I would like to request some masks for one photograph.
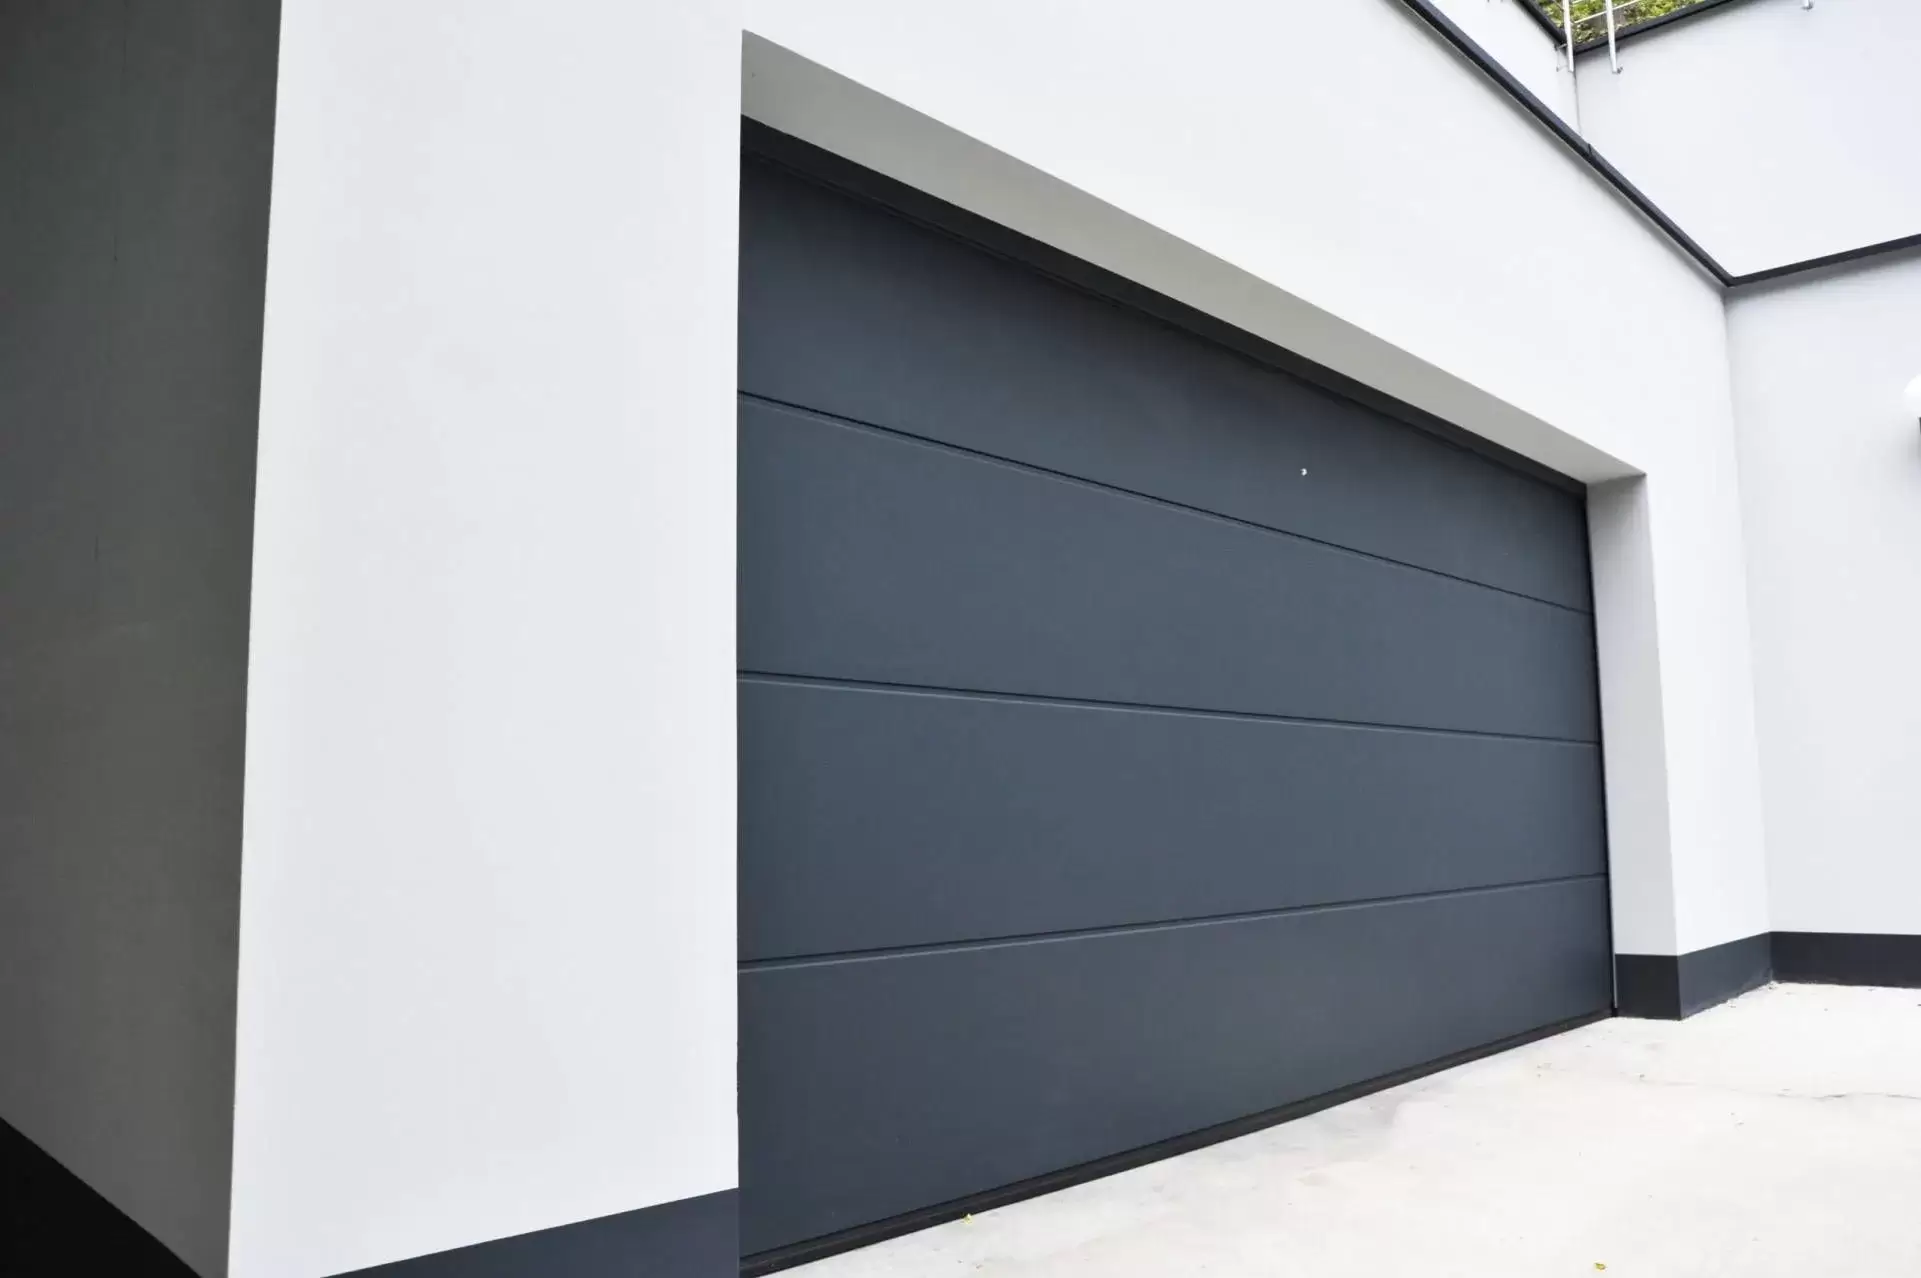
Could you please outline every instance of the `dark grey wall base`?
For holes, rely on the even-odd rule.
[[[1619,1015],[1647,1019],[1680,1020],[1769,982],[1773,974],[1769,934],[1764,933],[1679,956],[1621,954],[1616,956],[1616,1005]]]
[[[1680,956],[1616,955],[1616,1004],[1619,1015],[1650,1019],[1682,1019],[1771,981],[1921,989],[1921,935],[1776,932],[1766,933]]]
[[[523,1278],[527,1275],[562,1278],[730,1278],[738,1269],[738,1191],[729,1190],[356,1271],[363,1278]]]
[[[194,1271],[146,1231],[14,1128],[0,1121],[0,1272],[8,1275],[109,1274],[119,1278],[195,1278]]]
[[[1777,932],[1772,937],[1772,956],[1775,978],[1780,981],[1908,988],[1921,988],[1921,936],[1881,934]]]
[[[1681,1015],[1685,1016],[1726,1001],[1740,994],[1763,986],[1772,979],[1771,944],[1767,933],[1698,951],[1686,956],[1680,964]]]
[[[1678,966],[1680,960],[1677,956],[1617,954],[1615,958],[1616,1010],[1618,1015],[1647,1019],[1681,1020]]]
[[[740,1263],[741,1278],[754,1278],[1010,1204],[1047,1194],[1275,1126],[1373,1093],[1606,1019],[1604,1010],[1546,1026],[1262,1112],[1062,1170],[821,1237],[747,1256]]]

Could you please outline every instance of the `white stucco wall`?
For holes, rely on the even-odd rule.
[[[726,1188],[735,1184],[734,835],[734,377],[739,28],[723,5],[542,0],[284,0],[269,260],[253,574],[231,1262],[234,1278],[310,1278]]]
[[[1578,125],[1576,113],[1577,97],[1573,77],[1566,68],[1565,45],[1551,37],[1526,10],[1535,0],[1436,0],[1436,7],[1569,125]]]
[[[1783,283],[1734,298],[1728,311],[1747,521],[1774,925],[1778,930],[1921,934],[1921,865],[1916,777],[1921,774],[1921,681],[1915,670],[1921,603],[1921,429],[1901,404],[1901,389],[1921,371],[1921,260],[1911,256],[1812,279]]]
[[[747,111],[761,119],[1166,292],[1585,480],[1648,475],[1591,512],[1603,612],[1602,675],[1618,949],[1646,954],[1687,951],[1768,930],[1737,481],[1721,302],[1716,288],[1504,96],[1393,0],[1283,7],[1201,0],[1173,24],[1159,5],[985,1],[951,13],[866,0],[748,0]],[[1600,333],[1637,333],[1634,374],[1608,377],[1588,352]],[[1589,248],[1576,255],[1536,227],[1585,226]]]
[[[1914,72],[1921,48],[1921,6],[1910,0],[1821,0],[1808,9],[1798,0],[1743,0],[1636,37],[1621,47],[1622,74],[1608,75],[1605,52],[1578,57],[1580,123],[1587,139],[1732,272],[1740,274],[1921,233],[1921,167],[1912,163],[1914,124],[1921,119],[1921,79]]]
[[[1725,327],[1717,291],[1539,128],[1392,0],[1313,5],[984,0],[959,10],[862,0],[753,0],[743,26],[727,4],[285,0],[269,273],[255,548],[236,1101],[233,1273],[239,1278],[306,1278],[689,1196],[734,1184],[733,345],[740,110],[1151,285],[1607,490],[1593,505],[1618,948],[1644,954],[1696,949],[1768,927]],[[1621,331],[1639,335],[1633,376],[1607,376],[1580,347]],[[1573,256],[1536,225],[1586,226],[1592,249]]]

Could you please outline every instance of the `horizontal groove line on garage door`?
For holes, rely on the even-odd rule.
[[[1034,274],[1055,285],[1189,339],[1197,338],[1269,372],[1393,419],[1429,437],[1557,491],[1582,495],[1586,485],[1533,459],[1270,342],[1242,328],[985,217],[973,213],[754,120],[743,117],[743,160],[855,201],[876,206],[889,215],[963,247]]]
[[[875,960],[1157,932],[1192,927],[1204,927],[1275,918],[1307,915],[1520,890],[1566,883],[1607,879],[1603,872],[1498,883],[1346,901],[1330,902],[1196,917],[945,942],[751,960],[737,964],[741,974]]]
[[[1206,718],[1279,723],[1449,737],[1466,737],[1533,742],[1590,748],[1598,747],[1598,740],[1471,729],[1462,729],[1190,707],[1122,701],[1063,697],[985,689],[972,689],[743,669],[736,672],[740,680],[895,693],[903,695],[1011,702]]]
[[[1512,589],[1314,537],[1308,535],[1136,490],[889,427],[741,390],[737,398],[843,426],[903,440],[936,451],[965,456],[1198,516],[1320,547],[1348,555],[1532,602],[1546,607],[1583,616],[1591,615],[1591,609],[1579,608]]]

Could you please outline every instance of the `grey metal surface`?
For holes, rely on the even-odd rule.
[[[1264,910],[1605,872],[1599,751],[1590,745],[1361,728],[746,678],[740,686],[741,958],[749,960],[997,937]]]
[[[740,473],[742,1243],[751,1254],[867,1224],[1241,1118],[1608,1007],[1611,990],[1593,646],[1581,499],[1199,338],[855,198],[749,162],[743,199]]]
[[[744,399],[740,410],[739,659],[743,670],[1436,728],[1447,728],[1593,741],[1598,733],[1590,616],[1462,581],[894,435]]]
[[[205,1275],[225,1272],[229,1194],[243,744],[253,482],[279,5],[231,0],[136,6],[7,0],[0,4],[0,642],[0,1062],[0,1115]]]
[[[740,385],[747,392],[1061,471],[1583,609],[1589,608],[1584,509],[1579,500],[1199,337],[758,163],[743,171]]]
[[[1281,1104],[1605,1005],[1610,994],[1603,877],[1403,902],[1079,937],[754,970],[740,979],[743,1248],[750,1253],[1119,1151]]]

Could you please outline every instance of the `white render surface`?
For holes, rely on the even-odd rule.
[[[1921,776],[1921,682],[1916,671],[1921,601],[1921,427],[1903,403],[1902,389],[1921,371],[1921,258],[1908,255],[1736,295],[1729,304],[1730,350],[1738,418],[1766,808],[1772,927],[1784,931],[1921,933],[1921,857],[1917,856],[1916,776]]]
[[[1611,75],[1605,51],[1577,57],[1579,116],[1584,137],[1733,273],[1741,274],[1921,233],[1921,167],[1914,164],[1914,124],[1921,119],[1921,78],[1913,73],[1921,41],[1921,5],[1908,0],[1746,0],[1641,35],[1620,46],[1621,74]],[[1585,243],[1585,227],[1570,227]]]
[[[1774,985],[1680,1023],[1613,1019],[1207,1149],[796,1269],[796,1278],[1163,1278],[1174,1273],[1223,1278],[1547,1278],[1605,1273],[1606,1278],[1882,1278],[1921,1271],[1921,1229],[1915,1228],[1914,1186],[1921,1181],[1921,991]]]
[[[1437,7],[1477,44],[1519,80],[1567,124],[1578,127],[1575,78],[1567,71],[1564,44],[1549,36],[1527,11],[1536,0],[1436,0]]]
[[[1390,0],[1275,7],[1242,0],[929,6],[846,0],[689,4],[290,0],[284,3],[256,511],[231,1253],[235,1278],[306,1278],[607,1214],[734,1184],[733,457],[737,122],[745,112],[1154,287],[1608,491],[1593,507],[1617,943],[1633,953],[1690,951],[1769,928],[1732,409],[1718,291],[1485,78]],[[1594,377],[1593,341],[1635,334],[1634,377]],[[1580,254],[1517,223],[1584,228]],[[1517,14],[1473,13],[1517,37]]]
[[[312,1278],[733,1187],[735,1176],[734,485],[739,27],[725,9],[702,4],[289,0],[284,3],[260,416],[246,771],[231,1254],[232,1278]]]

